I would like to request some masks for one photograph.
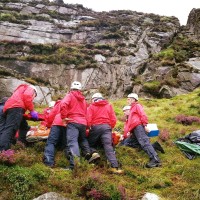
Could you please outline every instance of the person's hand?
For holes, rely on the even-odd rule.
[[[119,141],[120,141],[124,140],[124,136],[122,135],[121,134]]]
[[[30,112],[31,118],[34,120],[38,120],[38,112],[37,112],[33,110],[33,111]]]
[[[64,118],[63,120],[62,118],[62,122],[65,127],[67,124],[67,120]]]
[[[131,134],[129,131],[127,134],[127,136],[128,138]]]

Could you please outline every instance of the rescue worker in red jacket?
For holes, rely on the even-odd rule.
[[[48,108],[45,108],[43,112],[44,120],[39,124],[46,127],[48,128],[52,127],[48,124],[49,117],[52,110],[53,109],[56,102],[55,101],[51,101],[50,103],[49,101]]]
[[[58,145],[63,147],[64,146],[65,148],[66,142],[66,126],[63,122],[61,118],[60,109],[61,100],[58,100],[54,106],[54,107],[49,115],[49,126],[51,123],[51,128],[49,136],[45,147],[43,160],[44,164],[50,167],[54,167],[55,161],[55,150]]]
[[[151,144],[146,132],[150,132],[149,131],[146,126],[148,124],[148,120],[142,105],[138,103],[138,96],[136,93],[133,93],[129,94],[127,99],[128,103],[131,107],[130,113],[128,119],[128,130],[131,134],[131,136],[130,136],[133,143],[138,143],[143,150],[147,153],[150,159],[149,163],[146,164],[146,167],[151,168],[156,167],[161,165],[161,164],[160,160],[155,150]]]
[[[69,169],[73,169],[75,164],[74,161],[74,157],[75,157],[79,158],[80,156],[79,143],[82,150],[82,152],[87,160],[90,156],[90,149],[86,136],[86,130],[87,122],[86,118],[87,106],[85,98],[81,92],[82,86],[80,82],[76,81],[73,81],[71,85],[70,91],[64,98],[61,103],[61,106],[60,111],[62,120],[67,124],[66,127],[67,144],[66,149],[70,163]]]
[[[92,156],[91,158],[95,157],[99,157],[99,155],[96,151],[96,147],[101,143],[103,146],[105,153],[106,156],[111,165],[111,172],[120,174],[124,172],[119,168],[119,166],[118,162],[116,158],[116,157],[112,143],[112,128],[114,128],[116,124],[117,119],[114,111],[112,106],[108,101],[104,99],[101,93],[95,93],[92,97],[92,102],[88,108],[87,114],[88,124],[90,128],[88,139],[89,144],[92,152]]]
[[[4,117],[5,121],[3,129],[0,134],[0,151],[9,149],[11,145],[11,142],[17,130],[19,129],[19,141],[26,143],[26,134],[30,127],[28,125],[26,121],[23,117],[23,114],[28,110],[30,111],[31,117],[35,120],[39,119],[38,118],[38,114],[34,109],[33,100],[36,96],[37,94],[37,90],[35,86],[26,84],[20,84],[13,93],[12,95],[6,102],[3,109]]]
[[[120,137],[121,142],[120,142],[119,146],[124,145],[129,141],[130,137],[130,132],[128,130],[128,118],[130,111],[131,106],[124,106],[123,109],[124,114],[125,118],[124,129],[123,128],[124,132],[121,138]],[[127,144],[126,146],[128,146]]]
[[[122,137],[122,141],[120,142],[119,146],[128,146],[134,148],[140,148],[140,144],[136,141],[138,140],[134,140],[131,136],[130,132],[128,130],[128,117],[130,113],[131,106],[125,106],[123,109],[124,115],[126,116],[126,120],[124,124],[124,133]],[[153,147],[156,151],[160,151],[161,153],[165,153],[164,149],[162,147],[158,141],[157,141],[152,144]]]

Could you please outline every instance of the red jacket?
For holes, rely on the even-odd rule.
[[[3,111],[4,113],[7,109],[14,108],[22,108],[26,111],[27,110],[31,111],[34,110],[33,100],[34,98],[34,93],[35,93],[34,89],[29,86],[30,85],[25,84],[21,84],[21,85],[17,87],[15,91],[13,93],[11,97],[6,101]]]
[[[67,125],[64,125],[61,118],[61,114],[59,112],[55,117],[53,122],[52,125],[53,127],[53,125],[60,126],[64,126],[64,127]]]
[[[53,123],[53,121],[55,126],[57,122],[58,123],[58,122],[55,121],[55,123],[54,121],[56,116],[60,113],[60,108],[61,100],[60,100],[56,101],[56,102],[53,108],[52,108],[50,113],[49,113],[47,118],[46,119],[46,125],[47,127],[51,127]],[[59,123],[60,124],[60,121]]]
[[[43,111],[44,120],[41,122],[41,126],[42,125],[49,128],[48,125],[48,121],[49,115],[51,111],[53,108],[45,108]]]
[[[99,100],[99,101],[92,103],[88,108],[87,114],[88,126],[94,125],[105,124],[109,124],[113,129],[116,124],[116,120],[117,121],[115,113],[111,104],[107,103],[109,102],[105,100]]]
[[[60,114],[61,112],[61,117],[62,119],[69,118],[69,122],[73,122],[81,124],[87,125],[86,115],[87,109],[87,105],[85,99],[85,98],[80,91],[76,90],[72,91],[70,91],[64,98],[62,101],[61,105]]]
[[[125,140],[128,136],[128,131],[129,133],[128,126],[128,120],[126,120],[126,122],[124,124],[124,133],[123,136]]]
[[[142,105],[137,102],[133,102],[135,103],[132,103],[129,116],[128,119],[128,131],[130,131],[136,127],[136,126],[141,125],[147,125],[148,123],[148,119],[145,113]]]

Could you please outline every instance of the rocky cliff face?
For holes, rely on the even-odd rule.
[[[188,34],[192,32],[191,28],[180,27],[178,19],[174,17],[168,17],[151,14],[139,13],[132,11],[95,12],[80,5],[58,4],[40,0],[9,0],[3,0],[0,4],[1,13],[0,16],[0,74],[2,78],[12,79],[12,77],[50,88],[54,89],[55,94],[62,90],[66,91],[73,80],[77,80],[83,83],[87,96],[97,90],[110,97],[121,97],[130,92],[138,92],[145,95],[161,96],[173,96],[179,93],[187,92],[192,90],[199,86],[200,79],[199,75],[198,44],[198,39],[194,45],[196,49],[190,55],[184,56],[187,52],[176,52],[172,47],[173,53],[169,48],[170,44],[175,47],[180,43],[179,47],[186,45],[184,41]],[[0,97],[4,93],[0,88]],[[166,48],[169,52],[162,53]]]
[[[192,9],[188,17],[187,25],[186,25],[189,30],[189,33],[192,33],[190,34],[194,37],[192,38],[200,39],[200,22],[199,24],[200,20],[200,8],[198,9],[194,9],[196,8]]]

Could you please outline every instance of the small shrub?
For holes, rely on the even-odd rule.
[[[17,141],[15,145],[14,144],[12,148],[17,151],[18,150],[24,150],[25,148],[25,144],[19,141]]]
[[[15,164],[16,160],[15,158],[15,154],[14,150],[9,149],[7,150],[3,150],[0,154],[0,163],[8,165],[12,165]]]
[[[18,167],[14,167],[16,168],[11,169],[9,173],[7,175],[7,181],[11,183],[12,185],[13,191],[15,195],[15,200],[30,199],[34,198],[33,197],[30,188],[36,183],[34,179],[33,180],[32,171],[29,169]]]
[[[191,125],[194,123],[192,122],[200,123],[200,118],[195,116],[187,116],[183,115],[179,115],[175,117],[175,121],[178,123],[182,123],[184,125]]]
[[[93,188],[94,189],[92,189],[89,191],[87,196],[89,197],[87,198],[90,198],[94,200],[104,200],[109,199],[107,196],[100,191],[97,190]]]
[[[170,139],[170,135],[168,130],[166,129],[163,130],[162,129],[159,135],[160,140],[164,142],[165,142]]]
[[[35,179],[39,182],[43,182],[45,183],[49,177],[50,175],[50,171],[46,170],[46,167],[42,164],[34,164],[36,165],[32,166],[32,170],[34,179]]]

